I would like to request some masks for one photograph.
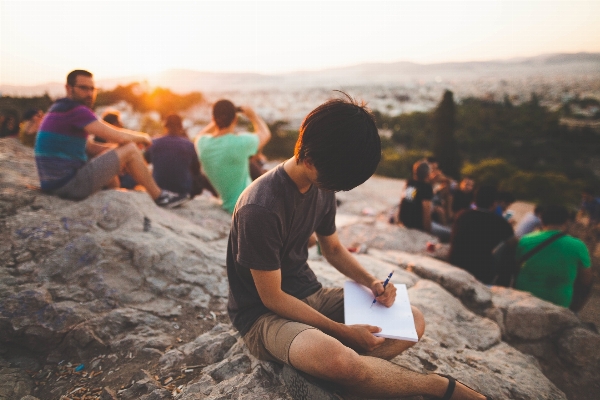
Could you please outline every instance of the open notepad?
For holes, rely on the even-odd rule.
[[[400,284],[396,285],[397,290],[396,299],[393,305],[389,308],[377,303],[371,305],[374,298],[371,290],[353,281],[346,281],[344,287],[344,301],[345,325],[362,324],[366,324],[380,327],[382,331],[373,335],[386,338],[404,340],[418,342],[418,337],[416,331],[412,312],[408,296],[407,289],[405,284]]]

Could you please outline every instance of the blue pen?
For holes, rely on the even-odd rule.
[[[386,287],[393,274],[393,270],[388,276],[384,282],[383,285],[384,289],[384,291]],[[371,306],[372,307],[376,302],[376,298],[375,298],[372,303]]]

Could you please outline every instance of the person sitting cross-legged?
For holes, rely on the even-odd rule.
[[[316,232],[322,253],[328,262],[345,276],[369,288],[380,304],[389,308],[395,301],[396,289],[392,282],[386,286],[365,269],[340,242],[335,225],[336,205],[335,192],[354,188],[368,179],[374,172],[381,158],[381,142],[372,114],[363,106],[351,100],[335,99],[322,104],[307,116],[301,126],[294,156],[257,179],[241,194],[233,213],[226,260],[229,287],[228,312],[233,325],[239,331],[251,354],[260,359],[288,365],[315,378],[332,382],[343,393],[372,398],[392,398],[419,395],[438,396],[447,399],[486,399],[483,395],[452,379],[435,374],[419,374],[388,361],[416,343],[407,341],[387,339],[374,336],[380,329],[374,325],[344,325],[344,297],[342,288],[323,288],[308,263],[307,241]],[[424,333],[425,325],[422,313],[414,306],[412,310],[418,337]]]
[[[403,196],[400,202],[398,218],[401,223],[407,228],[416,229],[426,232],[438,237],[441,242],[447,243],[450,239],[451,232],[450,228],[436,222],[432,221],[432,210],[433,188],[430,182],[431,178],[431,165],[425,160],[421,160],[414,163],[412,179],[407,180]]]
[[[41,123],[34,148],[36,163],[42,191],[62,197],[77,200],[85,198],[108,185],[114,187],[115,179],[123,167],[127,170],[138,183],[143,186],[158,206],[175,207],[188,200],[188,198],[159,188],[152,177],[137,145],[148,146],[151,142],[149,136],[145,133],[114,127],[98,119],[91,109],[96,97],[96,89],[92,74],[84,70],[75,70],[68,74],[65,89],[68,96],[58,100],[53,104]],[[111,143],[116,143],[118,147],[112,148],[94,142],[91,135],[97,136]],[[88,153],[94,157],[88,160]]]

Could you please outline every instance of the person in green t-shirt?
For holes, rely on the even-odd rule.
[[[569,235],[564,235],[540,250],[528,259],[521,268],[515,285],[517,289],[529,292],[537,297],[561,306],[567,307],[576,312],[580,310],[587,300],[591,291],[592,279],[590,255],[586,246],[582,241]],[[518,259],[543,242],[564,230],[568,219],[568,213],[565,207],[559,206],[547,206],[542,213],[542,230],[525,235],[519,241],[516,255]]]
[[[232,214],[238,198],[243,191],[252,181],[249,168],[249,157],[258,153],[271,138],[271,133],[266,123],[249,106],[235,107],[230,100],[219,100],[213,107],[213,117],[211,123],[204,128],[197,136],[195,140],[196,149],[205,174],[221,197],[223,209]],[[235,133],[235,129],[237,125],[237,113],[242,113],[250,120],[254,128],[254,132]]]

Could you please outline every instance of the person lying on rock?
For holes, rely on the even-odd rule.
[[[389,308],[395,301],[396,289],[391,282],[386,287],[357,261],[340,242],[335,225],[336,206],[335,191],[353,189],[368,179],[374,172],[381,158],[381,142],[372,114],[365,107],[348,98],[331,100],[314,109],[303,121],[293,157],[273,169],[251,184],[241,195],[234,209],[226,259],[229,288],[228,313],[233,325],[237,328],[251,353],[259,359],[288,365],[313,377],[331,382],[342,392],[369,397],[399,397],[417,395],[444,396],[448,399],[486,399],[482,395],[450,378],[413,372],[388,361],[415,343],[373,336],[381,328],[367,325],[344,325],[343,288],[323,288],[307,263],[307,243],[312,233],[316,232],[322,253],[330,264],[344,275],[371,289],[378,302]],[[425,327],[423,315],[417,308],[412,307],[418,337],[422,337]]]
[[[91,109],[96,97],[97,90],[91,73],[84,70],[74,70],[68,74],[65,87],[67,96],[56,101],[51,107],[41,123],[34,148],[36,163],[42,191],[63,197],[77,200],[85,198],[107,186],[115,187],[115,179],[123,167],[141,185],[145,188],[157,205],[171,208],[181,205],[190,198],[184,194],[176,194],[159,188],[147,168],[138,145],[147,146],[152,142],[147,134],[116,127],[98,119]],[[111,147],[93,141],[92,136],[98,136],[107,142],[118,144]],[[93,156],[88,160],[88,154]]]

